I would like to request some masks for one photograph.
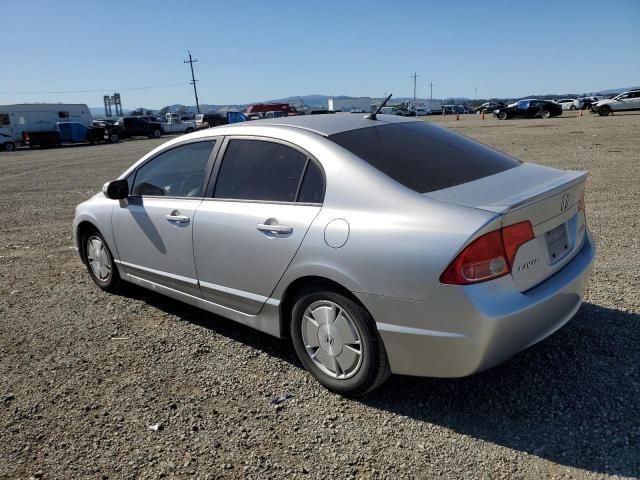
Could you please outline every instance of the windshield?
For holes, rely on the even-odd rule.
[[[519,166],[521,162],[466,137],[421,121],[407,123],[389,124],[347,131],[329,136],[329,139],[356,155],[397,182],[419,193],[425,193],[469,182]]]

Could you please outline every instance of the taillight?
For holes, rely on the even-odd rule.
[[[534,238],[533,230],[529,220],[487,233],[476,239],[463,250],[446,269],[440,277],[441,283],[460,285],[470,284],[495,279],[510,273],[518,248],[523,244]]]
[[[585,206],[585,202],[584,193],[583,191],[579,200],[578,206],[578,210],[586,213]]]

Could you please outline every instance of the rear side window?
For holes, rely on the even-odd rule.
[[[207,163],[215,142],[198,142],[175,147],[160,154],[146,163],[137,170],[132,190],[133,196],[159,196],[182,197],[201,197]]]
[[[295,202],[301,179],[307,164],[307,156],[296,149],[277,143],[259,140],[231,140],[226,150],[218,176],[214,194],[215,198],[287,202]]]
[[[305,203],[322,203],[324,195],[324,179],[323,174],[319,166],[313,161],[309,160],[299,192],[297,201]]]
[[[418,121],[408,123],[384,125],[353,130],[331,135],[328,138],[359,157],[397,182],[419,193],[425,193],[458,185],[501,172],[520,165],[519,161],[463,136],[425,122]]]

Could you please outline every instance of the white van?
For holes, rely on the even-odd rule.
[[[57,122],[78,122],[88,127],[92,126],[92,116],[87,104],[38,103],[40,104],[17,104],[0,106],[0,147],[7,151],[11,151],[23,141],[23,132],[32,132],[55,131]]]

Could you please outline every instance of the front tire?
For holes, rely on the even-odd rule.
[[[546,110],[544,110],[541,112],[541,116],[543,119],[547,119],[550,118],[551,114],[550,111]]]
[[[501,120],[506,120],[508,118],[508,114],[505,112],[499,112],[498,115],[498,119]]]
[[[162,131],[159,129],[155,129],[152,134],[152,137],[157,139],[161,137],[162,135]]]
[[[609,106],[605,105],[598,107],[598,109],[597,111],[600,116],[607,116],[611,113],[611,109]]]
[[[4,150],[8,152],[14,151],[15,149],[15,144],[12,142],[8,142],[4,143]]]
[[[293,345],[301,362],[317,381],[330,390],[339,394],[351,396],[363,395],[382,384],[391,374],[385,349],[374,322],[367,310],[353,300],[333,290],[320,286],[305,291],[298,298],[293,306],[290,333]]]
[[[91,278],[96,285],[103,290],[113,293],[119,290],[122,282],[114,262],[112,254],[104,238],[98,231],[94,230],[83,236],[82,241],[82,249],[83,258]]]
[[[193,128],[187,128],[185,132],[187,134],[189,134],[195,131],[194,130]]]

